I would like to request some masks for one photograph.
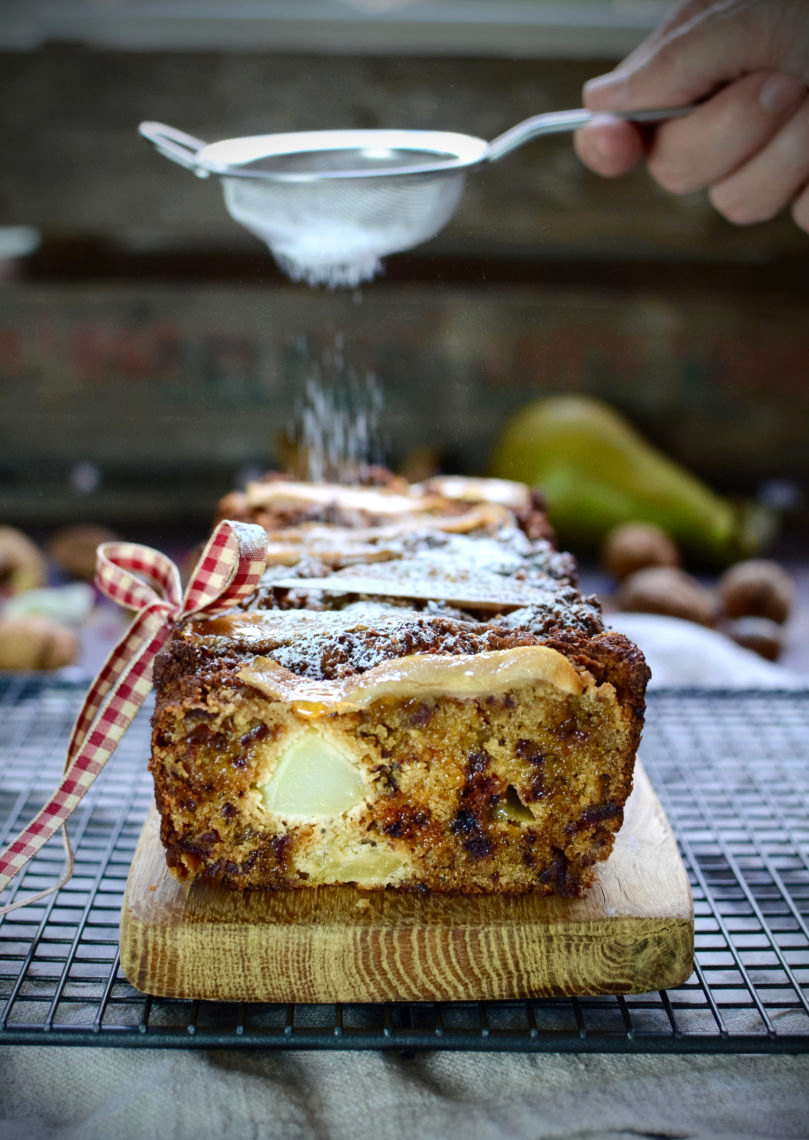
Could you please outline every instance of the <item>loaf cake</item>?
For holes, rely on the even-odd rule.
[[[156,661],[151,767],[168,865],[180,880],[202,879],[236,889],[292,889],[338,884],[447,893],[536,892],[576,896],[592,884],[595,864],[608,856],[624,815],[642,723],[648,670],[638,649],[622,635],[605,630],[597,603],[578,593],[574,560],[555,549],[540,501],[521,485],[479,480],[448,480],[412,487],[396,482],[366,486],[310,485],[272,478],[222,506],[238,516],[262,521],[268,532],[268,569],[259,588],[241,610],[181,625]]]

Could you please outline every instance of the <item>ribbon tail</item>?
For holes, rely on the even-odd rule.
[[[151,689],[152,666],[154,657],[170,635],[171,627],[156,608],[140,613],[116,649],[129,651],[131,643],[141,643],[138,652],[130,658],[125,669],[108,690],[91,725],[68,762],[62,781],[56,791],[35,817],[0,854],[0,893],[4,890],[57,831],[62,828],[102,770]],[[0,909],[2,915],[17,904]],[[73,857],[68,853],[68,864]]]
[[[0,917],[22,907],[34,904],[59,891],[72,878],[75,863],[73,850],[67,830],[66,824],[62,824],[60,829],[62,833],[65,856],[65,864],[63,872],[58,881],[32,895],[28,895],[11,903],[0,907]]]

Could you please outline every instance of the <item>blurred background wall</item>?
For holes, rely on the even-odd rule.
[[[389,259],[384,276],[352,292],[315,289],[285,280],[262,245],[228,217],[215,182],[199,180],[156,154],[136,133],[140,120],[159,119],[208,141],[246,134],[344,126],[441,128],[492,137],[529,114],[579,105],[582,81],[611,67],[669,5],[521,0],[508,3],[256,3],[12,2],[0,17],[2,108],[0,186],[0,520],[31,528],[92,519],[134,536],[165,529],[190,537],[206,529],[217,498],[250,473],[283,462],[282,438],[310,375],[373,377],[383,395],[382,428],[385,457],[396,468],[435,464],[449,471],[481,472],[502,423],[522,404],[544,394],[577,390],[602,397],[629,416],[651,439],[723,491],[747,495],[776,479],[803,490],[809,482],[809,316],[809,239],[786,219],[738,230],[715,215],[702,194],[677,199],[657,188],[643,171],[610,184],[580,166],[567,136],[539,140],[470,178],[462,205],[449,227],[429,244]]]

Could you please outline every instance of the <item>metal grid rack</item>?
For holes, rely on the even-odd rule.
[[[355,1005],[235,1004],[154,999],[137,992],[119,971],[118,921],[128,869],[152,794],[145,767],[149,713],[141,713],[70,823],[77,858],[75,876],[59,893],[0,919],[0,1043],[169,1047],[246,1047],[312,1049],[450,1049],[549,1052],[796,1053],[809,1051],[809,693],[719,693],[671,691],[651,693],[641,756],[676,832],[692,885],[696,915],[696,967],[690,979],[676,990],[632,996],[497,1002]],[[0,843],[4,843],[36,812],[60,775],[66,741],[84,690],[81,686],[27,676],[0,680]],[[54,839],[12,886],[22,897],[54,882],[62,871],[62,845]]]

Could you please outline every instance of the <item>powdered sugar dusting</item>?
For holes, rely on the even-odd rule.
[[[375,375],[369,371],[361,378],[345,366],[343,337],[339,333],[334,339],[334,347],[326,351],[320,360],[310,361],[310,369],[289,430],[295,452],[297,473],[301,478],[315,483],[332,482],[344,483],[356,478],[358,468],[381,461],[381,433],[382,391]]]

